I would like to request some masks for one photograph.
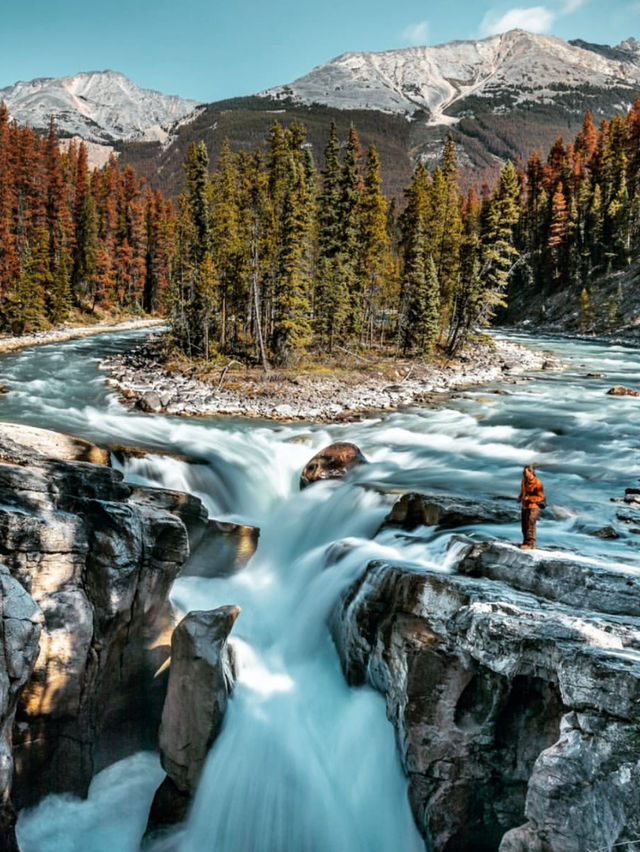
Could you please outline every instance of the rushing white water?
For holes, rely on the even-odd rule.
[[[0,377],[13,391],[0,399],[0,418],[55,428],[100,441],[145,446],[151,455],[129,459],[124,472],[128,479],[189,491],[200,496],[212,517],[257,525],[262,529],[258,551],[244,571],[225,578],[180,578],[173,587],[172,602],[183,612],[237,603],[243,609],[231,637],[239,662],[239,675],[222,731],[210,753],[190,818],[161,848],[191,852],[416,852],[424,847],[411,818],[391,724],[386,720],[383,698],[369,689],[346,686],[325,622],[340,594],[373,558],[446,571],[456,556],[447,547],[450,536],[421,528],[410,536],[376,532],[390,504],[380,490],[407,489],[514,500],[523,463],[537,463],[553,509],[539,524],[540,546],[569,548],[589,557],[636,562],[637,539],[630,535],[605,542],[587,533],[612,521],[618,506],[610,501],[640,477],[640,400],[605,396],[611,384],[635,384],[640,374],[640,352],[628,348],[547,341],[568,364],[565,371],[541,373],[531,382],[503,385],[504,395],[493,395],[486,389],[469,391],[440,409],[412,409],[356,424],[324,426],[305,424],[284,425],[229,419],[184,419],[145,415],[124,409],[108,391],[96,366],[99,356],[129,346],[138,335],[129,333],[27,350],[0,360]],[[19,818],[19,836],[23,852],[134,852],[158,778],[156,759],[140,754],[99,774],[88,802],[53,795]],[[317,449],[337,439],[355,441],[371,462],[345,481],[319,484],[298,492],[300,468]],[[518,524],[468,528],[474,536],[519,540]],[[161,455],[168,448],[194,463]],[[603,378],[586,378],[588,372],[605,373]]]

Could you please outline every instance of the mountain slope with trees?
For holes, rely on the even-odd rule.
[[[516,242],[519,258],[510,281],[505,319],[514,322],[526,320],[531,324],[601,333],[635,325],[635,319],[640,313],[637,285],[640,250],[640,97],[636,99],[626,116],[617,115],[595,126],[591,113],[587,111],[580,131],[572,143],[557,139],[544,160],[536,151],[529,158],[521,178],[523,188],[521,203],[522,213],[516,232]]]
[[[632,38],[615,47],[573,42],[517,30],[486,39],[371,53],[350,53],[321,65],[299,80],[252,97],[232,99],[204,106],[191,122],[175,129],[168,144],[121,144],[121,156],[165,192],[177,197],[182,181],[181,166],[191,143],[205,142],[211,162],[217,161],[225,137],[234,151],[252,150],[265,139],[276,111],[283,127],[296,120],[307,126],[307,143],[317,165],[321,165],[327,124],[333,119],[342,138],[351,124],[357,127],[365,148],[373,142],[380,154],[385,194],[399,201],[418,159],[432,168],[439,162],[447,135],[452,134],[456,145],[462,189],[494,183],[506,159],[526,161],[533,148],[545,152],[557,137],[574,138],[588,109],[597,123],[630,106],[640,89],[640,44]]]

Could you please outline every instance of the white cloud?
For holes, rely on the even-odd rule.
[[[490,9],[484,16],[480,29],[482,34],[491,35],[505,32],[514,29],[521,29],[534,33],[543,33],[550,32],[557,19],[571,14],[577,11],[591,0],[562,0],[557,9],[552,9],[545,6],[536,6],[524,8],[516,7],[502,13]]]
[[[429,27],[427,20],[424,20],[406,27],[402,34],[403,40],[413,45],[423,45],[427,44]]]
[[[514,8],[499,16],[491,9],[484,17],[481,24],[481,32],[486,35],[492,35],[506,32],[513,29],[520,29],[535,33],[542,33],[550,31],[556,17],[555,13],[543,6],[537,6],[526,8]]]
[[[560,14],[561,15],[567,15],[572,13],[576,11],[586,4],[585,3],[589,0],[564,0]]]

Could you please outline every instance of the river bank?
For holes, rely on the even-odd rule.
[[[83,337],[113,331],[125,331],[156,327],[165,324],[166,320],[159,318],[141,319],[107,322],[101,321],[91,325],[66,325],[43,331],[34,332],[18,336],[0,336],[0,354],[16,351],[30,346],[61,342],[75,338]]]
[[[342,363],[328,367],[266,372],[233,362],[204,374],[195,367],[164,361],[161,340],[151,340],[131,351],[104,359],[100,366],[109,373],[108,384],[120,393],[122,400],[149,412],[189,416],[235,415],[278,420],[310,420],[328,422],[357,420],[371,413],[413,405],[431,404],[441,398],[442,394],[496,381],[520,382],[525,372],[560,366],[549,354],[530,350],[511,342],[493,341],[468,347],[459,359],[431,363],[407,359],[379,361],[345,353]]]

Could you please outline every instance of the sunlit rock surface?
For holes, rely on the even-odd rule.
[[[408,775],[413,813],[430,849],[451,852],[498,850],[502,852],[583,852],[588,849],[607,849],[640,836],[640,627],[638,600],[640,573],[634,565],[601,563],[565,552],[523,551],[505,543],[470,544],[461,550],[454,572],[413,570],[380,562],[370,564],[346,593],[334,615],[332,628],[347,679],[354,684],[369,683],[385,695],[388,715],[396,727],[402,759]]]
[[[48,457],[3,435],[0,427],[0,559],[41,610],[44,618],[38,660],[18,703],[14,736],[14,801],[19,808],[46,793],[68,791],[83,795],[94,772],[142,747],[154,747],[168,676],[161,668],[168,658],[172,619],[167,598],[172,583],[190,553],[186,521],[195,527],[203,512],[196,498],[126,485],[120,473],[105,466]]]
[[[324,448],[311,458],[302,471],[300,482],[300,488],[304,488],[313,482],[321,480],[340,478],[356,465],[366,463],[366,459],[360,450],[355,444],[348,442],[336,442]]]
[[[238,606],[224,606],[211,611],[190,612],[174,630],[171,645],[171,661],[167,694],[163,710],[160,731],[160,747],[162,764],[168,775],[157,792],[152,807],[149,822],[149,830],[184,819],[187,807],[197,787],[207,754],[221,727],[233,678],[233,666],[226,640],[240,611]]]

